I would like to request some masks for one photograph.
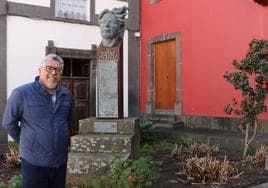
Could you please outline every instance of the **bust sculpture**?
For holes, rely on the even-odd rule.
[[[124,35],[125,17],[127,14],[127,12],[128,8],[124,6],[125,7],[119,8],[115,8],[111,10],[106,9],[104,10],[99,14],[98,21],[100,27],[100,31],[102,38],[102,45],[105,47],[112,47],[116,45],[122,39]]]

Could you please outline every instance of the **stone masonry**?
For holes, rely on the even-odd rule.
[[[130,158],[134,159],[139,157],[140,149],[140,136],[138,122],[138,118],[108,119],[88,118],[79,121],[79,134],[72,137],[71,142],[68,164],[67,168],[67,181],[72,184],[90,184],[96,177],[101,178],[106,176],[113,159],[116,157],[119,157],[125,159]],[[116,125],[115,128],[111,128],[109,124]],[[104,127],[108,124],[107,128]],[[96,127],[98,126],[102,128]]]

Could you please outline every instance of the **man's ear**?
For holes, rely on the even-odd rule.
[[[39,67],[38,70],[39,76],[41,73],[41,67]]]

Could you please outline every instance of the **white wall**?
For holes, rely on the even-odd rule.
[[[101,37],[99,33],[99,27],[95,26],[91,26],[61,22],[42,20],[35,20],[27,18],[15,16],[8,16],[7,21],[7,96],[9,96],[12,90],[22,84],[33,81],[38,72],[37,71],[41,61],[45,54],[45,48],[47,45],[48,40],[53,40],[56,47],[79,49],[91,49],[91,45],[94,44],[98,45],[101,41]],[[124,42],[124,82],[124,108],[125,116],[127,116],[128,102],[127,94],[128,94],[127,80],[128,76],[127,69],[128,69],[127,42],[127,33],[125,33]]]
[[[124,2],[116,0],[95,0],[95,10],[96,14],[98,14],[107,7],[107,9],[117,8],[119,7],[128,6],[128,3],[126,2]]]
[[[9,0],[7,1],[20,3],[27,4],[36,5],[50,7],[50,0]]]

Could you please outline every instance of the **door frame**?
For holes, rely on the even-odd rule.
[[[165,34],[149,39],[147,49],[147,94],[146,111],[147,113],[152,114],[165,113],[172,114],[181,115],[182,111],[182,107],[181,86],[181,38],[181,34],[178,32],[174,33]],[[154,72],[155,68],[154,61],[155,58],[154,53],[155,55],[154,48],[154,44],[159,42],[163,42],[168,40],[172,40],[173,39],[177,40],[176,41],[176,93],[176,103],[173,111],[167,111],[159,112],[161,111],[156,111],[155,104],[155,93]]]
[[[54,42],[53,40],[49,40],[48,42],[48,46],[46,46],[46,54],[53,53],[58,55],[64,58],[74,58],[85,59],[89,59],[90,63],[90,67],[89,86],[89,117],[95,117],[96,115],[96,105],[95,101],[96,95],[96,64],[97,60],[96,59],[97,47],[94,43],[91,47],[91,50],[83,50],[79,49],[63,48],[56,47],[54,46]]]

